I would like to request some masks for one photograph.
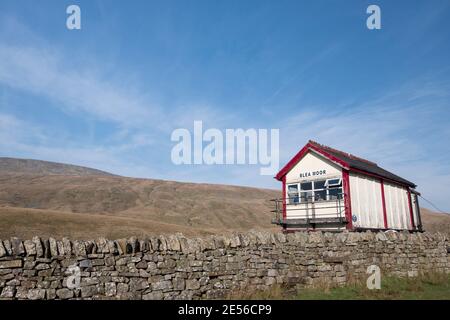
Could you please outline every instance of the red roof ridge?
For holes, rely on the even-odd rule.
[[[324,145],[312,140],[309,140],[309,144],[310,143],[320,148],[333,152],[341,154],[349,158],[356,160],[362,161],[372,165],[378,166],[376,163],[368,160],[343,151]]]

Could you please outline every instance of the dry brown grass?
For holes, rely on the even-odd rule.
[[[421,212],[422,222],[426,231],[431,232],[435,232],[450,233],[450,214],[439,213],[433,212],[425,208],[421,208]]]
[[[94,235],[98,236],[137,235],[152,233],[165,233],[180,232],[192,235],[198,235],[231,231],[248,230],[252,228],[278,230],[275,226],[271,225],[270,200],[278,196],[278,191],[233,186],[185,183],[146,179],[137,179],[113,176],[38,175],[10,173],[0,175],[0,237],[8,237],[14,231],[16,236],[24,238],[32,234],[45,235],[50,234],[54,236],[67,235],[81,237]]]
[[[163,222],[105,215],[71,213],[48,210],[31,209],[0,207],[0,214],[1,219],[0,226],[0,238],[19,237],[23,239],[30,239],[34,236],[38,235],[44,238],[52,237],[56,238],[69,237],[73,239],[94,239],[100,237],[104,237],[112,239],[124,238],[132,236],[144,237],[148,235],[180,232],[189,236],[194,236],[212,234],[218,231],[199,228],[168,224]]]
[[[34,235],[61,237],[68,236],[76,238],[105,236],[111,237],[180,232],[190,235],[199,235],[256,229],[280,230],[270,223],[272,216],[272,204],[269,200],[280,196],[280,191],[236,186],[186,183],[147,179],[139,179],[105,175],[92,175],[87,168],[77,168],[72,175],[46,173],[53,168],[48,163],[40,164],[37,169],[27,167],[27,172],[37,170],[38,173],[18,173],[0,169],[0,239],[13,235],[24,238]],[[439,214],[423,209],[422,217],[425,229],[432,232],[450,232],[450,215]],[[56,168],[58,172],[66,170],[65,166]],[[23,164],[17,167],[22,171]]]

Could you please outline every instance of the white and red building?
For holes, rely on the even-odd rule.
[[[283,198],[275,200],[277,215],[273,222],[281,225],[285,231],[306,230],[332,230],[337,231],[346,229],[355,231],[362,230],[398,230],[421,231],[422,226],[418,201],[418,194],[415,190],[415,184],[380,167],[375,163],[355,156],[317,143],[313,141],[309,141],[278,173],[275,178],[282,182]]]

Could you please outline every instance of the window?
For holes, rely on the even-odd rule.
[[[328,198],[329,200],[342,199],[342,179],[328,179],[326,184],[328,189]]]
[[[307,192],[302,191],[301,194],[301,202],[306,202],[311,201],[313,193],[312,191],[305,191]]]
[[[305,183],[300,183],[300,188],[301,192],[300,194],[301,198],[301,202],[304,202],[311,201],[313,194],[313,190],[312,192],[313,187],[312,182],[303,182]]]
[[[341,183],[341,179],[328,179],[327,181],[326,179],[326,184],[327,186],[331,186],[340,185]]]
[[[314,201],[320,201],[327,200],[327,191],[325,186],[326,182],[326,180],[316,180],[318,181],[314,181]]]
[[[288,185],[288,203],[290,204],[294,204],[299,203],[298,185],[299,184],[295,184],[291,185]]]
[[[315,201],[320,201],[327,200],[327,191],[325,190],[316,190],[318,191],[314,191],[314,197]]]
[[[329,200],[342,199],[342,193],[341,188],[332,188],[334,189],[329,189],[328,192]]]
[[[312,182],[304,182],[293,184],[288,185],[288,193],[287,195],[289,204],[296,204],[304,202],[319,201],[342,199],[342,179],[338,178],[331,178],[333,179],[310,181]]]
[[[314,187],[315,191],[317,189],[324,189],[325,187],[326,181],[328,180],[317,180],[319,181],[314,181]]]
[[[302,191],[311,190],[312,190],[312,182],[305,182],[300,184],[301,188]]]

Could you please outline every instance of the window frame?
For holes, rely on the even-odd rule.
[[[296,205],[309,202],[316,202],[335,201],[343,198],[342,196],[343,192],[342,177],[334,177],[332,178],[321,179],[309,180],[304,180],[292,183],[286,184],[286,193],[285,197],[288,201],[287,200],[287,204],[292,205]],[[341,196],[334,199],[330,199],[330,189],[339,189]],[[316,200],[316,192],[320,191],[326,191],[326,199],[322,199]],[[295,197],[290,197],[289,186],[295,185],[297,190]],[[300,185],[304,183],[311,183],[311,189],[303,190]],[[316,182],[326,180],[322,188],[315,188]],[[307,201],[303,201],[302,193],[311,193],[311,195],[307,197]],[[331,180],[337,180],[337,182],[330,184]],[[296,201],[291,202],[291,198],[297,199],[297,203]]]
[[[338,186],[342,184],[342,178],[329,178],[331,179],[327,179],[325,183],[326,188],[327,187],[332,186]],[[338,180],[338,183],[336,183],[330,184],[330,180]]]

